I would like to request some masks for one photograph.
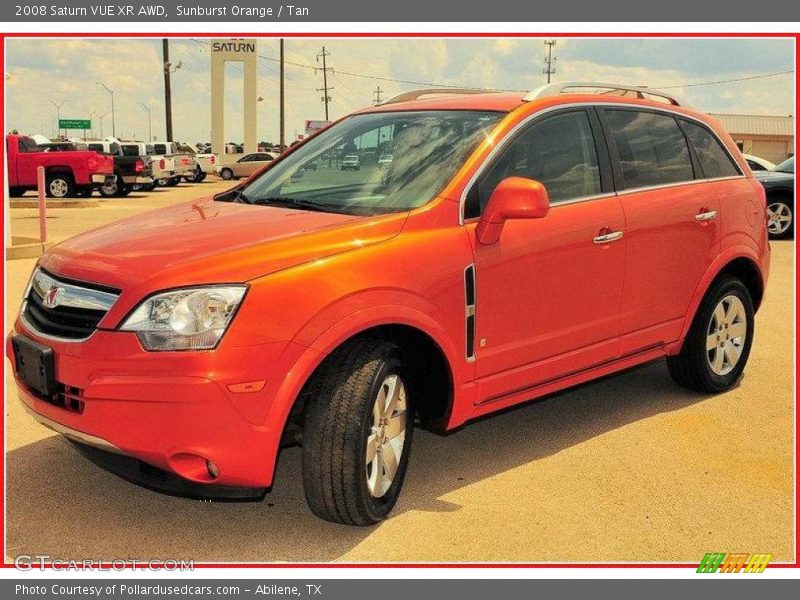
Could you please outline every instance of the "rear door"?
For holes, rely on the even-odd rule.
[[[468,193],[465,214],[475,247],[475,277],[477,296],[473,357],[476,361],[476,375],[481,380],[480,398],[486,400],[616,358],[618,349],[619,317],[625,257],[624,218],[620,204],[613,192],[610,168],[600,126],[593,106],[548,113],[533,120],[498,155]],[[474,225],[496,185],[511,175],[542,181],[548,191],[551,204],[549,215],[540,219],[507,221],[497,244],[481,245],[474,237]]]
[[[627,250],[621,319],[622,354],[630,354],[673,341],[679,337],[690,301],[702,277],[717,254],[720,240],[719,197],[702,173],[698,160],[676,115],[671,112],[622,107],[607,107],[600,110],[608,138],[619,196],[626,219]]]

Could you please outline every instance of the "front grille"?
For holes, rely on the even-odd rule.
[[[25,302],[23,317],[27,324],[39,333],[65,339],[77,340],[87,338],[95,330],[118,296],[118,292],[102,286],[67,281],[53,276],[40,269],[34,273]]]

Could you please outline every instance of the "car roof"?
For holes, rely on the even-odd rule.
[[[429,88],[404,92],[387,100],[379,105],[361,110],[360,114],[381,112],[427,110],[464,110],[510,112],[522,106],[550,106],[569,103],[622,103],[639,105],[646,107],[676,109],[680,112],[693,113],[686,103],[670,93],[651,88],[599,82],[572,82],[566,81],[544,85],[529,92],[515,91],[496,91],[459,88]],[[590,88],[598,91],[589,92]]]
[[[523,104],[524,92],[489,92],[476,94],[453,94],[431,95],[413,100],[383,104],[368,108],[358,112],[363,113],[423,110],[479,110],[505,112],[509,112]]]

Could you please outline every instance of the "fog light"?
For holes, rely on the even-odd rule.
[[[206,465],[209,476],[213,479],[218,478],[219,474],[219,469],[215,463],[210,460],[206,460]]]

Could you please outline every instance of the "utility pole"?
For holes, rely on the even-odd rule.
[[[141,103],[141,105],[148,115],[148,131],[149,133],[148,138],[148,142],[153,142],[152,133],[151,108],[146,103]]]
[[[553,57],[553,49],[557,42],[555,39],[548,39],[543,42],[547,48],[547,55],[544,59],[545,65],[543,72],[547,77],[547,84],[551,83],[551,75],[556,74],[556,68],[553,64],[557,61],[557,57]]]
[[[373,95],[373,103],[374,105],[378,105],[380,104],[382,100],[381,96],[383,92],[379,84],[378,87],[374,90]]]
[[[321,52],[317,54],[316,58],[318,63],[322,58],[322,69],[315,69],[315,75],[318,70],[321,70],[323,74],[323,88],[317,88],[317,91],[321,91],[325,94],[321,98],[325,105],[325,120],[329,121],[329,103],[331,99],[329,95],[329,91],[335,88],[328,88],[327,75],[328,71],[334,71],[334,69],[327,67],[326,59],[331,53],[327,52],[325,47],[323,45]]]
[[[282,37],[279,42],[280,63],[279,70],[280,74],[279,91],[279,143],[280,153],[284,152],[286,148],[285,143],[285,95],[284,58],[284,40]]]
[[[164,78],[165,106],[166,132],[166,141],[173,141],[172,107],[171,96],[171,65],[169,57],[169,41],[165,37],[162,41],[162,51]]]
[[[60,109],[67,101],[66,99],[58,101],[55,101],[51,99],[46,100],[53,105],[56,109],[57,113],[58,125],[57,123],[58,129],[58,134],[60,137]]]

